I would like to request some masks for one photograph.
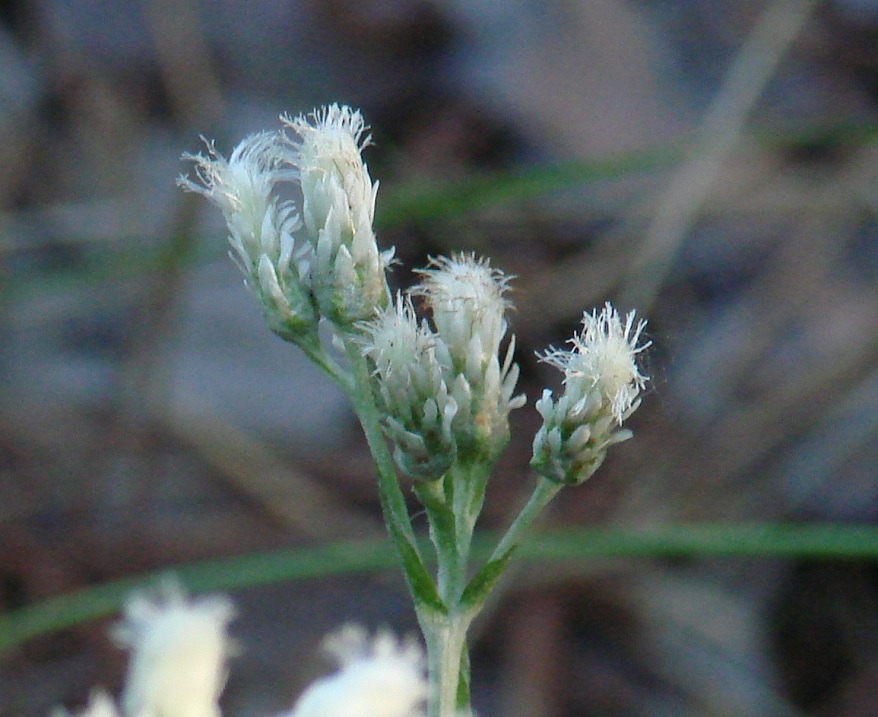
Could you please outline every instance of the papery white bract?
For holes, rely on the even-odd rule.
[[[219,596],[189,600],[175,585],[166,585],[160,596],[135,594],[125,603],[125,620],[116,627],[114,634],[116,642],[132,651],[122,702],[126,717],[220,717],[218,699],[226,678],[226,662],[231,650],[231,642],[227,634],[227,627],[234,613],[229,599]]]
[[[413,294],[423,296],[431,311],[436,331],[446,344],[451,361],[446,367],[448,385],[459,410],[453,422],[459,449],[474,456],[493,460],[509,439],[508,415],[511,410],[524,404],[524,396],[513,396],[520,369],[513,363],[514,339],[510,340],[502,365],[500,361],[500,344],[507,330],[505,312],[510,304],[505,298],[509,279],[499,270],[491,267],[489,262],[469,253],[431,259],[429,268],[420,272],[423,278],[421,283],[412,289]]]
[[[340,669],[335,673],[317,680],[302,694],[288,717],[420,717],[424,713],[423,706],[427,693],[423,653],[415,642],[400,642],[391,634],[382,632],[370,640],[365,630],[351,625],[326,639],[325,648],[338,662]]]
[[[245,281],[261,301],[270,328],[283,337],[294,342],[313,333],[318,319],[311,296],[309,263],[303,251],[309,246],[297,247],[293,233],[302,226],[292,201],[280,201],[274,194],[277,183],[295,179],[297,175],[291,166],[292,151],[279,132],[263,132],[248,136],[239,143],[227,160],[208,142],[206,154],[184,154],[184,158],[195,162],[196,182],[182,175],[177,182],[185,190],[202,194],[222,210],[228,229],[233,258],[245,276]]]
[[[299,137],[290,141],[293,156],[291,161],[297,169],[303,197],[303,212],[306,232],[314,250],[315,262],[313,273],[314,291],[322,312],[343,329],[371,317],[376,309],[385,307],[389,299],[385,273],[394,253],[378,251],[373,225],[378,183],[373,184],[360,152],[369,143],[362,114],[348,107],[334,104],[315,111],[308,116],[282,117],[282,121]]]
[[[635,312],[630,312],[623,321],[616,310],[608,302],[601,311],[583,315],[583,329],[571,339],[572,350],[550,349],[540,358],[564,372],[564,394],[555,402],[549,389],[535,405],[544,420],[534,440],[531,465],[542,476],[555,481],[570,484],[580,484],[594,473],[603,461],[609,446],[627,439],[632,435],[630,431],[618,428],[640,405],[639,395],[647,380],[637,366],[637,355],[651,344],[638,344],[646,322],[642,320],[635,323]]]

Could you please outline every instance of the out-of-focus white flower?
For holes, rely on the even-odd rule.
[[[394,251],[379,252],[374,234],[373,224],[378,183],[373,184],[360,152],[369,142],[364,121],[359,111],[334,104],[314,111],[309,116],[281,117],[282,121],[299,136],[291,142],[292,162],[297,169],[303,196],[303,213],[306,232],[314,248],[315,260],[313,275],[314,292],[323,313],[337,324],[346,327],[371,317],[377,308],[384,308],[389,300],[385,271]]]
[[[640,405],[639,393],[645,386],[647,377],[640,373],[636,358],[650,343],[637,345],[647,322],[641,320],[635,323],[635,311],[630,312],[623,321],[617,312],[608,302],[601,311],[583,315],[583,329],[570,340],[572,350],[550,349],[540,358],[564,372],[564,393],[557,401],[553,400],[551,391],[546,389],[536,406],[544,421],[534,440],[532,466],[542,476],[555,481],[570,484],[580,484],[593,474],[603,461],[609,446],[631,437],[631,431],[618,428]]]
[[[231,642],[227,634],[227,626],[233,615],[232,603],[223,596],[194,599],[187,599],[178,587],[168,584],[159,598],[137,593],[126,602],[124,613],[126,619],[115,628],[114,635],[116,642],[132,651],[122,701],[125,717],[220,717],[218,699],[226,678],[226,662],[231,650]]]
[[[207,154],[184,154],[184,158],[194,162],[197,182],[180,175],[177,183],[186,190],[201,194],[222,209],[229,231],[230,254],[244,274],[246,283],[261,301],[265,315],[271,329],[288,340],[295,341],[314,331],[318,319],[310,292],[310,266],[302,250],[308,251],[308,244],[297,248],[292,234],[302,226],[292,201],[279,201],[274,192],[276,183],[297,179],[296,171],[290,166],[292,151],[279,132],[264,132],[251,135],[240,142],[227,160],[215,150],[213,143],[207,142]]]
[[[447,346],[441,337],[434,333],[424,321],[419,323],[410,300],[399,294],[395,302],[375,318],[361,326],[364,353],[372,360],[386,431],[394,445],[394,457],[400,469],[410,477],[427,480],[439,478],[446,473],[456,457],[456,443],[451,430],[451,422],[457,412],[457,406],[446,385],[443,368],[450,363]]]
[[[400,642],[390,633],[380,633],[370,640],[365,630],[350,625],[326,639],[325,648],[338,662],[340,669],[335,673],[317,680],[299,698],[288,717],[421,717],[427,692],[423,653],[415,642]]]
[[[508,412],[524,404],[524,396],[513,396],[519,373],[518,366],[513,363],[514,338],[509,341],[504,360],[500,364],[500,345],[508,327],[504,314],[510,303],[503,297],[508,288],[508,279],[500,270],[492,268],[486,259],[476,259],[474,255],[460,254],[432,259],[429,267],[421,272],[422,282],[411,290],[413,294],[423,296],[431,311],[436,331],[447,346],[450,362],[446,367],[447,382],[458,410],[452,424],[460,452],[473,456],[494,458],[505,445],[509,439]]]
[[[96,689],[91,692],[88,704],[82,709],[71,714],[67,709],[63,708],[52,709],[49,717],[119,717],[119,713],[113,700],[106,692],[100,689]]]

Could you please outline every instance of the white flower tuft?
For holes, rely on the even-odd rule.
[[[400,642],[389,633],[380,632],[370,641],[367,632],[360,627],[348,626],[326,640],[325,648],[338,662],[340,670],[313,683],[299,698],[288,717],[419,717],[424,714],[423,707],[427,692],[422,651],[415,642]]]
[[[617,311],[607,302],[601,311],[583,315],[583,329],[570,340],[572,350],[550,349],[540,359],[564,372],[564,393],[556,402],[550,390],[545,390],[536,407],[543,418],[543,423],[534,440],[531,465],[543,477],[563,483],[580,484],[593,474],[603,461],[609,446],[627,439],[632,435],[630,431],[617,429],[640,405],[639,395],[648,380],[638,369],[637,355],[648,347],[650,343],[638,345],[646,321],[635,322],[635,312],[630,312],[623,322]]]
[[[280,119],[298,135],[299,141],[293,143],[294,152],[292,163],[299,168],[304,198],[303,210],[308,231],[314,237],[325,224],[327,216],[334,203],[333,183],[337,183],[344,194],[354,220],[364,214],[371,227],[374,216],[374,203],[377,186],[373,186],[361,154],[362,150],[370,144],[370,136],[364,136],[367,128],[360,112],[349,107],[334,104],[314,111],[307,116],[301,115],[294,119],[286,116]]]
[[[470,364],[475,372],[481,373],[485,365],[497,354],[507,327],[504,315],[510,304],[504,297],[510,280],[499,270],[491,267],[488,259],[478,259],[472,254],[457,254],[450,257],[431,258],[429,267],[421,272],[423,282],[412,289],[412,294],[424,296],[432,311],[433,321],[438,331],[447,342],[455,360],[463,370]]]
[[[423,278],[421,283],[412,289],[413,294],[423,296],[431,311],[436,331],[448,348],[450,363],[446,366],[447,382],[458,409],[453,425],[459,448],[475,457],[494,459],[509,439],[508,415],[511,410],[524,404],[524,396],[513,396],[518,376],[518,366],[513,363],[514,339],[510,340],[501,365],[500,346],[507,329],[505,313],[511,304],[504,298],[510,279],[484,259],[477,259],[473,254],[458,254],[451,257],[432,258],[428,268],[420,272]]]
[[[293,153],[280,132],[263,132],[248,136],[239,143],[227,161],[207,139],[207,154],[183,154],[184,158],[194,162],[197,182],[180,175],[177,183],[185,190],[201,194],[221,208],[227,224],[232,257],[243,273],[247,284],[260,300],[270,328],[284,338],[294,341],[315,331],[317,316],[311,300],[309,263],[303,251],[309,246],[295,247],[294,233],[302,226],[292,201],[279,201],[273,193],[278,182],[293,180],[298,176],[290,165]]]
[[[226,678],[226,662],[231,650],[231,642],[227,634],[227,626],[233,616],[232,605],[227,598],[219,596],[188,600],[178,586],[167,585],[158,599],[135,593],[125,605],[125,620],[113,631],[116,642],[132,651],[122,702],[126,717],[220,717],[218,699]],[[110,717],[105,714],[91,717]]]
[[[450,468],[456,456],[456,444],[450,425],[457,412],[457,404],[448,391],[443,367],[450,363],[448,349],[442,338],[434,333],[425,322],[419,323],[410,299],[399,294],[395,302],[374,319],[361,325],[363,351],[372,361],[387,435],[394,442],[394,457],[400,469],[410,477],[427,480],[439,478]]]
[[[584,313],[582,323],[584,328],[569,341],[574,347],[571,351],[550,349],[542,358],[545,362],[555,366],[565,373],[564,383],[583,382],[590,388],[597,388],[603,398],[610,406],[616,422],[620,425],[635,405],[639,393],[645,386],[648,377],[641,374],[636,362],[636,355],[649,347],[651,343],[637,345],[647,321],[641,320],[635,324],[635,311],[629,312],[623,324],[618,312],[608,301],[600,312]]]
[[[377,246],[373,225],[378,183],[373,184],[361,154],[362,149],[369,144],[365,123],[359,111],[335,104],[292,119],[286,115],[280,119],[299,137],[289,142],[292,153],[291,163],[297,168],[303,196],[302,208],[306,232],[315,252],[314,291],[322,312],[343,329],[371,317],[376,309],[385,307],[389,300],[385,271],[393,256],[393,251],[381,252]]]

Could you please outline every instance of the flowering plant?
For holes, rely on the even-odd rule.
[[[334,104],[304,116],[281,118],[283,129],[247,136],[226,159],[208,141],[206,153],[183,156],[195,164],[195,178],[179,177],[181,188],[201,194],[222,210],[228,228],[231,253],[273,332],[302,349],[350,398],[375,460],[380,498],[388,531],[397,550],[426,644],[426,682],[419,650],[382,634],[370,642],[363,633],[348,629],[329,642],[342,670],[307,689],[291,716],[406,717],[426,712],[431,717],[470,713],[467,632],[536,516],[564,486],[581,484],[599,468],[609,447],[632,436],[622,424],[637,409],[647,379],[636,364],[645,323],[608,305],[583,317],[583,326],[568,349],[551,348],[540,358],[563,373],[563,392],[556,400],[548,388],[535,406],[544,420],[534,440],[531,465],[538,477],[533,493],[483,565],[471,566],[470,547],[492,468],[510,439],[509,414],[526,402],[516,391],[515,339],[507,335],[508,277],[487,260],[467,253],[431,259],[417,285],[392,297],[385,276],[394,251],[379,249],[373,227],[377,193],[361,154],[371,141],[360,112]],[[189,602],[175,592],[164,603],[134,598],[118,638],[133,650],[132,668],[123,701],[125,717],[214,717],[229,647],[224,630],[232,612],[224,600]],[[403,490],[409,486],[426,513],[436,572],[415,535]],[[192,694],[183,694],[180,677],[194,662],[168,656],[187,654],[203,655],[203,671],[186,677]],[[109,698],[97,694],[88,710],[109,717],[116,712]],[[277,190],[283,183],[301,190],[301,210]]]

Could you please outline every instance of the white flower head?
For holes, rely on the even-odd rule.
[[[450,425],[457,412],[457,404],[449,393],[443,367],[449,363],[448,350],[442,338],[433,332],[425,322],[419,322],[410,299],[399,293],[395,302],[372,320],[361,325],[363,351],[373,362],[379,400],[384,414],[385,431],[394,444],[394,457],[401,470],[411,477],[428,480],[442,477],[452,464],[456,455],[456,444]]]
[[[364,121],[359,111],[335,104],[295,118],[283,116],[282,120],[298,137],[289,141],[292,153],[291,161],[297,170],[303,198],[302,208],[306,232],[316,254],[313,272],[314,291],[322,312],[343,329],[371,317],[376,309],[387,305],[389,297],[385,273],[394,253],[379,251],[374,233],[373,224],[378,183],[373,184],[360,152],[369,142]]]
[[[227,160],[207,141],[207,154],[183,154],[184,159],[194,161],[197,182],[181,175],[177,182],[183,189],[201,194],[218,206],[222,211],[229,231],[230,254],[245,276],[245,281],[261,301],[270,329],[293,342],[314,330],[317,320],[310,294],[310,267],[303,251],[309,246],[297,247],[293,235],[302,226],[292,201],[279,201],[274,192],[278,182],[294,180],[298,176],[291,166],[292,151],[280,132],[263,132],[248,136],[239,143]]]
[[[434,324],[447,343],[456,362],[463,368],[470,366],[474,369],[473,373],[480,373],[487,362],[498,353],[500,344],[507,328],[505,313],[511,304],[504,296],[508,290],[509,278],[501,270],[491,267],[488,259],[477,259],[474,254],[457,254],[450,257],[431,258],[428,268],[420,272],[423,278],[422,282],[412,289],[412,293],[423,296],[431,309]]]
[[[597,389],[603,398],[611,407],[613,417],[619,426],[636,406],[639,393],[645,386],[648,377],[641,374],[636,361],[637,355],[650,346],[651,341],[637,346],[646,323],[645,319],[635,322],[635,311],[629,312],[623,322],[617,310],[608,301],[600,312],[583,313],[583,329],[570,340],[573,349],[569,351],[550,349],[543,357],[544,361],[562,370],[565,375],[564,382],[568,385],[582,382],[586,390]]]
[[[366,631],[358,627],[348,626],[326,640],[324,649],[338,661],[340,669],[335,673],[317,680],[299,698],[288,717],[419,717],[424,714],[423,706],[427,692],[423,653],[415,642],[398,641],[391,633],[380,632],[370,640]]]
[[[291,233],[301,224],[292,204],[287,202],[278,207],[278,201],[274,195],[274,187],[279,181],[295,178],[295,173],[287,163],[292,155],[278,132],[259,132],[243,139],[226,160],[216,149],[214,143],[203,138],[207,147],[207,154],[184,154],[183,158],[195,163],[196,182],[181,174],[177,181],[183,189],[203,195],[221,209],[229,226],[231,243],[245,275],[250,275],[264,253],[275,262],[281,252],[280,231]],[[275,216],[280,220],[275,227]],[[263,227],[272,230],[263,233]]]
[[[314,111],[307,116],[301,115],[294,119],[286,116],[280,119],[299,136],[299,141],[293,143],[294,151],[293,163],[299,170],[304,199],[303,210],[309,234],[316,237],[335,201],[334,182],[342,191],[354,216],[364,212],[372,225],[377,184],[373,186],[361,153],[370,143],[370,136],[366,134],[367,128],[360,112],[349,107],[333,104]]]
[[[436,332],[447,346],[450,360],[446,366],[447,383],[458,408],[453,425],[460,450],[494,458],[509,438],[508,417],[509,411],[524,404],[524,396],[513,396],[519,372],[518,366],[513,363],[514,339],[510,340],[501,364],[500,345],[507,330],[505,313],[511,304],[505,297],[510,279],[501,271],[491,267],[487,259],[477,259],[473,254],[458,254],[451,257],[432,258],[427,269],[421,271],[422,282],[411,290],[413,294],[423,296],[431,312]]]
[[[218,699],[226,678],[226,662],[233,645],[227,634],[227,627],[234,614],[231,602],[223,596],[188,599],[174,583],[165,586],[159,598],[136,593],[125,604],[125,619],[114,631],[115,642],[131,651],[128,674],[122,700],[126,717],[220,717]]]
[[[100,689],[95,689],[90,694],[88,703],[83,709],[73,713],[62,707],[54,709],[50,712],[50,717],[119,717],[119,712],[112,698],[104,691]]]
[[[602,463],[610,446],[631,437],[630,430],[618,428],[640,405],[639,395],[648,380],[638,369],[637,355],[648,347],[650,343],[638,345],[646,321],[635,322],[635,312],[630,312],[623,322],[617,311],[607,302],[601,312],[584,313],[582,330],[571,339],[572,350],[550,349],[540,358],[564,372],[564,394],[555,401],[547,388],[536,406],[544,421],[535,437],[531,465],[543,477],[567,484],[578,485],[592,475]]]

